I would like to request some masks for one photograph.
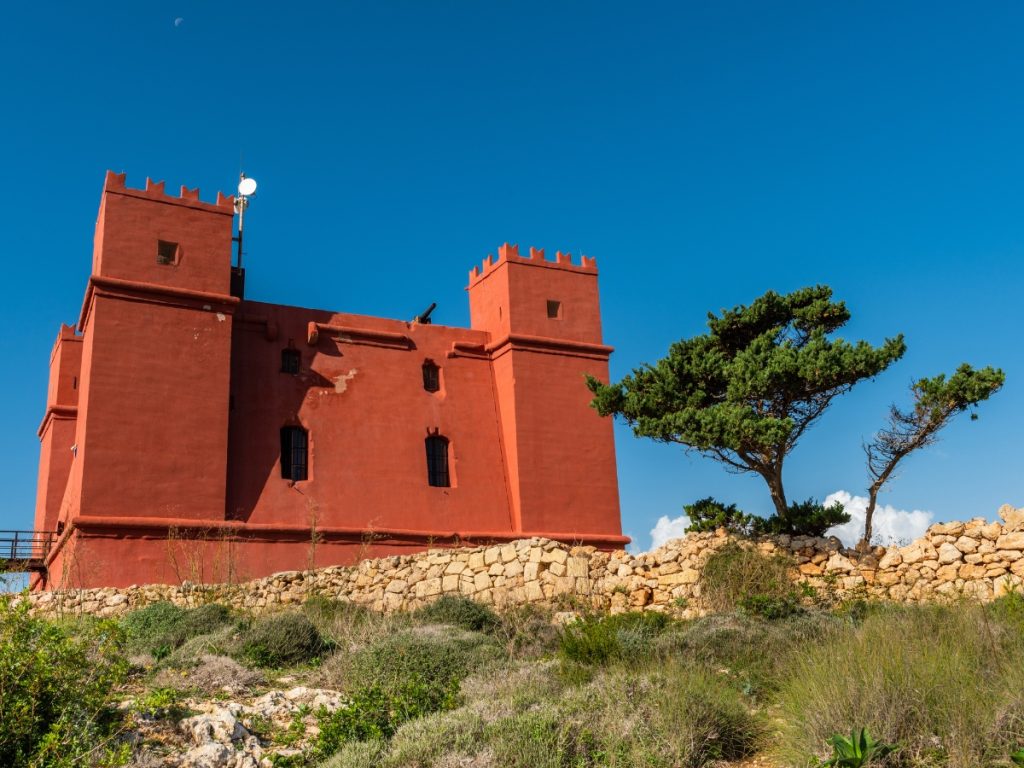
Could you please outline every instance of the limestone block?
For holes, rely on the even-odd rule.
[[[539,562],[528,562],[524,567],[524,571],[523,575],[524,579],[527,583],[532,582],[537,580],[539,573],[540,563]]]
[[[926,535],[950,535],[956,537],[962,535],[965,529],[964,522],[954,521],[946,523],[938,523],[931,526],[926,533]]]
[[[1024,531],[1016,531],[1002,534],[997,540],[996,545],[997,549],[1008,550],[1024,550]]]
[[[826,571],[831,572],[848,573],[854,570],[855,567],[851,560],[836,551],[828,560],[825,567]]]
[[[553,576],[558,577],[565,575],[567,568],[563,563],[555,561],[551,563],[549,567],[549,571]]]
[[[466,568],[466,563],[459,560],[452,560],[443,572],[450,575],[461,574]]]
[[[506,563],[504,567],[504,573],[507,578],[516,578],[521,576],[524,572],[524,565],[517,560],[513,560]]]
[[[991,541],[995,541],[1003,532],[1002,526],[999,522],[994,522],[985,526],[980,529],[980,535],[985,539]]]
[[[941,565],[945,565],[958,562],[962,559],[962,553],[957,547],[950,543],[946,542],[941,544],[938,550],[938,561]]]
[[[998,511],[999,516],[1004,522],[1004,526],[1007,531],[1024,531],[1024,508],[1015,508],[1009,504],[1003,504]]]
[[[526,584],[525,589],[525,596],[527,601],[536,602],[544,600],[545,596],[539,582],[531,581]]]
[[[515,544],[509,543],[500,548],[500,553],[502,562],[507,563],[511,562],[517,559],[517,553]]]
[[[979,547],[979,542],[973,538],[966,536],[961,536],[953,543],[961,553],[968,554],[975,552]]]
[[[802,575],[809,576],[821,576],[823,573],[823,569],[818,565],[810,561],[799,566],[799,571]]]
[[[589,559],[584,557],[573,557],[568,559],[567,563],[568,575],[576,577],[589,577]]]
[[[886,553],[881,559],[878,566],[880,570],[886,570],[898,566],[903,562],[902,557],[897,549],[893,548],[886,552]]]
[[[564,564],[568,558],[568,555],[564,549],[556,548],[545,552],[542,557],[542,562],[549,563],[557,563]]]
[[[489,590],[492,585],[491,579],[486,572],[478,572],[474,578],[474,584],[477,591]]]
[[[484,551],[484,563],[489,566],[493,564],[498,563],[501,559],[501,549],[498,547],[490,547]]]
[[[941,582],[955,582],[960,568],[954,563],[948,563],[950,564],[940,566],[938,570],[935,571],[935,578]]]
[[[458,575],[453,574],[449,574],[442,577],[442,592],[449,593],[457,592],[459,588],[460,579]]]
[[[475,552],[470,554],[468,560],[468,566],[470,570],[477,571],[481,570],[485,564],[484,552]]]

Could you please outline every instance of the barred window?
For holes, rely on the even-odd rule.
[[[442,436],[434,435],[426,438],[426,452],[428,476],[428,482],[430,486],[439,487],[450,487],[449,465],[448,460],[449,441]]]
[[[283,478],[293,481],[303,481],[307,479],[308,463],[308,432],[300,426],[287,426],[281,428],[280,434],[281,440],[281,470]]]
[[[281,350],[281,373],[294,374],[298,374],[300,369],[301,355],[299,350],[289,347]]]
[[[428,360],[423,363],[422,369],[423,381],[423,388],[428,392],[437,392],[440,388],[440,368],[432,361]]]

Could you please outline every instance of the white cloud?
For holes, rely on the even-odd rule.
[[[650,532],[651,538],[651,545],[648,551],[656,549],[672,539],[684,537],[686,528],[691,524],[688,516],[682,515],[671,520],[668,516],[661,516],[656,523],[654,527]]]
[[[873,540],[884,545],[895,543],[905,543],[922,536],[926,530],[934,521],[934,513],[926,511],[897,509],[890,505],[878,505],[874,511],[873,522]],[[826,497],[823,503],[827,506],[837,501],[843,504],[845,511],[852,516],[850,522],[830,529],[827,534],[836,536],[848,547],[855,546],[862,536],[868,499],[861,496],[854,496],[840,489]]]

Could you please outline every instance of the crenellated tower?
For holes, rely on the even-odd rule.
[[[587,373],[607,382],[610,348],[602,343],[596,260],[585,256],[575,265],[570,254],[558,252],[554,261],[546,260],[543,250],[531,248],[528,256],[520,256],[517,246],[506,244],[499,248],[497,260],[490,256],[469,275],[471,328],[490,333],[490,353],[504,449],[513,525],[521,533],[555,532],[569,538],[585,534],[621,535],[612,421],[600,417],[589,405],[591,397],[584,378]]]
[[[239,300],[230,295],[233,199],[219,194],[215,203],[200,202],[198,189],[182,188],[179,196],[166,195],[163,182],[146,181],[145,189],[127,188],[124,174],[107,173],[94,238],[93,268],[78,325],[82,343],[78,416],[73,465],[61,517],[82,517],[82,525],[115,525],[128,509],[132,518],[185,518],[220,519],[224,517],[232,314]]]

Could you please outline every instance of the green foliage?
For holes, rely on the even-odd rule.
[[[685,532],[713,532],[722,527],[735,535],[749,535],[752,530],[756,517],[742,512],[733,503],[726,506],[712,497],[706,497],[684,507],[684,511],[690,522]]]
[[[61,626],[29,615],[27,601],[15,607],[5,598],[0,600],[0,765],[16,768],[41,766],[104,765],[116,764],[123,754],[110,744],[117,725],[107,703],[111,690],[126,678],[128,667],[124,653],[124,635],[115,622],[103,620],[84,621],[74,626]]]
[[[348,745],[322,768],[407,768],[414,766],[495,765],[504,768],[568,768],[605,766],[611,768],[700,768],[750,755],[763,730],[757,718],[750,714],[739,693],[713,675],[684,662],[651,667],[597,669],[593,681],[580,687],[553,687],[549,678],[533,686],[529,680],[503,669],[462,691],[469,701],[457,710],[437,713],[402,725],[387,744],[379,740],[366,742],[366,748]],[[529,667],[533,676],[541,671],[534,665]]]
[[[178,720],[186,716],[182,703],[184,696],[181,690],[168,687],[157,687],[148,691],[135,702],[135,709],[142,717],[150,719],[167,719]]]
[[[191,609],[184,609],[167,602],[158,602],[130,612],[120,622],[126,634],[129,650],[134,653],[150,653],[158,661],[163,660],[188,640],[211,632],[232,622],[230,610],[226,606],[212,603]]]
[[[802,502],[788,504],[786,516],[773,515],[767,518],[755,518],[752,528],[754,533],[760,535],[777,535],[781,534],[815,536],[824,536],[829,528],[849,522],[851,518],[840,502],[834,502],[830,507],[825,507],[812,498]]]
[[[708,315],[709,333],[673,343],[664,359],[637,369],[620,382],[606,385],[589,376],[587,383],[594,395],[593,405],[601,415],[621,415],[637,436],[681,444],[719,461],[732,470],[757,473],[766,480],[779,517],[785,519],[788,512],[782,484],[783,462],[807,428],[822,415],[834,398],[850,390],[857,382],[876,376],[906,352],[902,336],[888,339],[878,349],[863,341],[852,343],[829,336],[846,324],[851,316],[844,303],[833,301],[829,286],[814,286],[783,295],[769,291],[749,305]]]
[[[585,665],[599,665],[622,659],[639,659],[652,654],[652,640],[672,622],[666,614],[654,612],[630,612],[616,615],[587,616],[566,626],[560,634],[560,654],[564,660]]]
[[[767,556],[753,548],[731,543],[713,552],[706,560],[701,573],[701,598],[707,607],[716,611],[729,611],[738,608],[745,599],[752,598],[789,600],[793,595],[795,589],[789,577],[789,571],[793,564],[788,558],[780,555]]]
[[[458,694],[459,680],[452,678],[442,682],[411,677],[398,686],[384,688],[378,685],[364,686],[355,690],[346,704],[334,712],[321,709],[317,714],[319,730],[314,750],[316,757],[323,758],[332,755],[346,742],[388,739],[402,723],[429,713],[455,708]]]
[[[929,378],[922,378],[912,384],[913,408],[908,411],[901,410],[895,405],[891,406],[887,426],[881,430],[864,446],[871,485],[868,490],[869,501],[865,511],[865,527],[863,541],[870,544],[872,533],[872,520],[879,492],[891,479],[899,463],[913,452],[936,442],[938,434],[953,417],[987,399],[1001,388],[1005,380],[1003,371],[989,367],[977,370],[965,363],[948,380],[944,374]],[[978,417],[972,412],[972,421]]]
[[[798,599],[794,592],[784,596],[768,595],[751,595],[740,600],[739,607],[745,613],[771,621],[787,618],[803,611]]]
[[[1015,766],[1024,766],[1024,748],[1022,748],[1017,750],[1010,755],[1010,759]]]
[[[807,611],[770,623],[744,613],[710,615],[691,621],[678,623],[656,640],[656,650],[659,658],[666,660],[683,659],[698,667],[711,669],[722,675],[738,690],[747,695],[761,697],[774,693],[785,674],[790,659],[803,653],[804,649],[821,643],[832,634],[845,630],[846,624],[825,611]]]
[[[827,742],[833,749],[833,755],[828,759],[820,763],[820,768],[863,768],[895,751],[896,746],[884,743],[871,738],[866,729],[862,728],[858,731],[853,731],[848,739],[840,734],[834,734]]]
[[[244,658],[255,666],[276,668],[284,666],[311,662],[328,650],[329,646],[306,615],[296,612],[285,612],[258,617],[244,632],[241,653]]]
[[[158,602],[130,612],[121,621],[126,635],[129,649],[134,652],[149,653],[163,657],[177,645],[184,610],[168,602]]]
[[[348,653],[335,653],[324,667],[325,680],[330,686],[352,691],[359,686],[397,689],[410,682],[420,681],[445,686],[450,680],[461,680],[469,674],[496,662],[499,656],[499,651],[488,636],[454,629],[443,631],[428,631],[430,627],[422,630],[409,630],[379,637],[368,645]]]
[[[451,595],[443,595],[442,597],[416,611],[415,617],[422,621],[455,626],[472,631],[491,631],[498,625],[499,620],[496,614],[489,608],[467,597]]]
[[[1024,639],[1018,628],[991,621],[991,614],[980,606],[962,602],[951,606],[891,606],[872,610],[859,625],[829,636],[822,643],[809,646],[788,660],[778,695],[781,758],[795,762],[803,760],[833,734],[846,729],[851,722],[860,724],[883,741],[900,744],[899,760],[906,765],[941,765],[947,768],[971,768],[997,764],[1024,739],[1024,672],[1019,665]]]

